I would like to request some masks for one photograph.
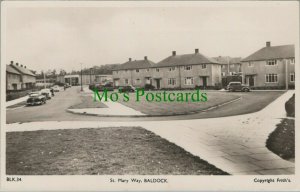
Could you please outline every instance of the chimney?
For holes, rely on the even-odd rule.
[[[19,63],[16,63],[16,66],[19,66]]]
[[[176,51],[172,51],[172,55],[175,56],[176,56]]]
[[[147,60],[147,56],[146,57],[145,55],[144,60]]]
[[[13,65],[13,61],[11,61],[10,64]]]
[[[267,42],[266,43],[266,47],[270,47],[271,46],[271,42],[269,41]]]
[[[195,49],[195,54],[199,53],[199,49]]]
[[[132,61],[131,57],[130,59],[129,57],[129,61]]]

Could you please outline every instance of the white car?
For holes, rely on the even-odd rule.
[[[60,91],[60,87],[57,85],[56,85],[52,87],[54,91],[55,92],[59,92]]]
[[[43,95],[46,96],[47,99],[51,99],[52,95],[51,91],[49,90],[51,89],[43,89],[39,92]]]

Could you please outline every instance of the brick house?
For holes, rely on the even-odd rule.
[[[6,90],[9,91],[17,90],[21,90],[22,86],[21,75],[21,73],[20,73],[11,66],[10,65],[6,65]]]
[[[294,45],[271,46],[271,42],[266,42],[266,46],[247,57],[242,60],[242,74],[244,83],[256,88],[276,88],[281,89],[289,87],[294,87],[295,83],[295,50]]]
[[[153,69],[152,77],[153,81],[152,85],[158,89],[163,88],[195,88],[196,86],[205,87],[212,87],[221,84],[221,66],[218,62],[211,58],[205,56],[199,53],[198,49],[195,49],[195,53],[191,54],[176,55],[176,51],[172,51],[172,55],[159,62]]]
[[[120,65],[115,69],[113,71],[113,81],[115,86],[121,86],[132,85],[136,87],[143,87],[147,84],[151,84],[151,78],[152,74],[151,67],[155,65],[155,63],[149,60],[148,59],[146,55],[143,60],[135,60],[133,61],[130,57],[128,61]]]
[[[35,87],[36,81],[36,75],[30,70],[25,66],[21,65],[20,65],[17,63],[14,64],[12,60],[11,63],[9,66],[19,73],[20,73],[21,77],[21,89],[23,90],[27,89],[31,89]],[[7,84],[10,84],[10,79],[7,79]]]

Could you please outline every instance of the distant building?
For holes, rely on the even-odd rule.
[[[20,65],[17,63],[14,64],[12,60],[9,66],[8,64],[6,69],[7,75],[7,90],[20,90],[31,89],[35,87],[36,81],[36,75],[25,66],[21,65]]]
[[[49,87],[53,85],[56,81],[56,79],[52,78],[44,78],[46,79],[42,78],[38,78],[40,79],[36,79],[36,86],[39,87]]]
[[[294,87],[295,83],[295,49],[294,45],[271,46],[271,42],[266,42],[266,46],[247,57],[242,60],[242,67],[243,79],[244,83],[248,84],[253,87],[262,88],[281,88]]]
[[[81,79],[83,85],[98,84],[103,84],[111,82],[113,82],[113,80],[112,75],[106,74],[93,74],[89,75],[87,74],[83,74],[82,76],[79,74],[73,74],[75,75],[71,75],[57,76],[56,81],[62,83],[67,83],[73,86],[76,85],[81,85]]]
[[[120,65],[115,69],[113,71],[113,81],[115,86],[119,86],[132,85],[136,87],[143,87],[147,84],[151,84],[152,67],[155,66],[155,63],[147,58],[145,55],[144,60],[135,60],[133,61],[130,57],[128,61]]]
[[[213,57],[213,59],[214,59],[221,64],[221,73],[222,77],[230,76],[235,75],[241,74],[241,62],[242,58],[240,57],[235,57],[223,56],[219,56],[217,57]]]
[[[81,84],[80,83],[80,76],[76,74],[74,75],[65,75],[63,79],[64,82],[61,83],[68,83],[68,84],[73,86]]]

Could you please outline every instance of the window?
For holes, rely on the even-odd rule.
[[[186,86],[187,85],[193,85],[194,84],[193,77],[186,77],[184,82]]]
[[[156,68],[156,72],[159,72],[159,68]]]
[[[222,72],[222,76],[225,76],[225,72]]]
[[[250,61],[248,64],[248,67],[253,67],[253,62]]]
[[[266,83],[274,83],[278,82],[278,75],[276,74],[267,74],[266,77]]]
[[[184,66],[184,70],[191,70],[192,68],[192,66]]]
[[[268,60],[266,65],[273,66],[277,64],[277,60]]]
[[[141,80],[140,82],[140,79],[136,79],[136,84],[140,84]]]
[[[168,81],[168,85],[176,85],[176,79],[174,78],[169,78]]]
[[[202,69],[206,69],[206,64],[202,64]]]
[[[139,69],[136,69],[137,74],[139,71]]]
[[[128,79],[125,79],[125,83],[127,86],[129,82]]]
[[[229,75],[233,75],[233,72],[229,72]]]
[[[148,67],[147,72],[149,72],[150,71]]]
[[[295,73],[290,73],[290,80],[291,82],[295,82]]]
[[[174,71],[175,69],[175,67],[171,67],[170,66],[169,71]]]
[[[290,63],[293,64],[295,64],[295,59],[293,57],[291,60],[290,58]]]

